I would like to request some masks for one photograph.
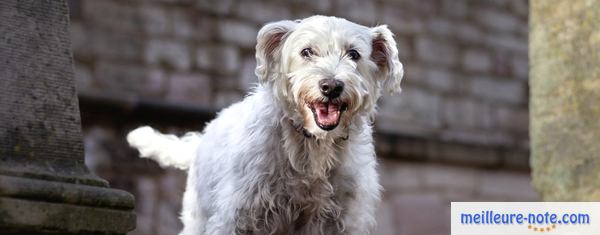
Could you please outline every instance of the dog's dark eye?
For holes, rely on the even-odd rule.
[[[302,57],[306,58],[310,58],[313,54],[314,56],[314,53],[311,48],[306,48],[302,50],[301,53]]]
[[[352,60],[355,61],[359,60],[361,56],[360,55],[356,50],[352,49],[347,52],[348,57]]]

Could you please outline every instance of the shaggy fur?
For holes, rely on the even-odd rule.
[[[263,27],[258,34],[256,50],[258,85],[244,100],[225,109],[200,133],[191,133],[181,138],[161,134],[148,127],[137,128],[128,135],[128,142],[140,151],[142,157],[152,158],[162,165],[188,170],[187,188],[183,200],[182,220],[184,224],[182,235],[213,234],[368,234],[375,224],[374,214],[380,195],[371,125],[376,111],[376,103],[382,90],[399,93],[403,71],[392,34],[385,26],[369,28],[336,17],[314,16],[303,20],[274,22]],[[339,97],[328,98],[319,88],[319,81],[328,78],[343,82],[344,88]],[[339,109],[339,117],[333,129],[323,127],[323,117],[318,105],[325,106],[332,113]]]

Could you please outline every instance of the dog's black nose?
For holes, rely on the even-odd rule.
[[[344,88],[344,84],[343,82],[336,79],[323,79],[319,81],[319,87],[322,94],[327,97],[333,99],[339,97],[341,93],[342,93]]]

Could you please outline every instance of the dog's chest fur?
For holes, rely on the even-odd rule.
[[[346,145],[343,140],[333,143],[325,143],[306,138],[298,133],[285,133],[289,138],[283,140],[279,147],[280,151],[274,151],[274,156],[269,156],[270,160],[261,170],[266,174],[261,174],[260,179],[255,181],[255,185],[247,186],[250,191],[245,208],[238,208],[236,215],[236,234],[343,234],[344,225],[341,219],[344,213],[344,207],[347,200],[353,197],[351,189],[353,184],[352,179],[346,176],[338,167],[342,157],[342,150]],[[292,132],[287,128],[283,128],[282,132]]]

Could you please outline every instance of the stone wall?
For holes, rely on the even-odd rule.
[[[396,35],[401,58],[406,72],[401,95],[382,98],[376,124],[378,154],[387,158],[382,166],[386,188],[400,188],[386,192],[385,208],[383,217],[401,218],[382,226],[381,234],[410,234],[429,225],[411,221],[412,216],[403,216],[404,211],[413,211],[415,207],[407,207],[415,200],[436,200],[435,215],[443,215],[451,200],[535,200],[537,196],[528,187],[528,78],[527,37],[528,3],[524,0],[477,1],[473,0],[384,0],[264,1],[146,0],[118,1],[71,0],[72,34],[76,76],[83,105],[87,98],[107,97],[125,107],[138,101],[158,102],[163,106],[183,106],[187,110],[217,110],[240,99],[257,80],[254,74],[254,47],[256,34],[262,24],[273,20],[301,18],[316,14],[336,15],[366,25],[387,24]],[[135,159],[135,152],[127,148],[123,140],[126,131],[162,113],[130,117],[125,120],[92,120],[99,113],[86,113],[82,106],[88,158],[97,171],[117,187],[128,189],[138,195],[138,234],[174,234],[180,225],[176,218],[184,176],[181,172],[160,169],[153,163]],[[429,185],[425,179],[438,173],[445,177],[456,177],[461,185],[439,183],[435,186]],[[407,176],[412,181],[411,169],[419,169],[420,180],[411,182],[416,186],[409,190],[401,187]],[[172,120],[163,129],[178,132],[191,127],[176,124],[178,120]],[[487,183],[500,184],[497,194],[484,193]],[[448,228],[444,225],[441,230],[425,231],[418,234],[443,234]],[[457,194],[463,186],[469,188],[466,194]],[[482,179],[497,180],[501,182],[489,182]]]
[[[254,49],[256,33],[262,24],[275,20],[301,18],[315,14],[337,15],[367,25],[386,23],[396,35],[401,59],[406,69],[403,95],[382,99],[377,126],[388,132],[466,143],[527,147],[527,86],[528,70],[527,47],[527,2],[522,0],[508,1],[438,1],[427,0],[385,1],[263,1],[219,1],[215,3],[188,0],[138,1],[82,1],[75,2],[77,9],[73,9],[72,34],[80,92],[94,91],[109,92],[115,95],[158,99],[197,106],[222,107],[240,99],[256,80],[254,73]]]
[[[2,0],[0,4],[0,93],[0,234],[7,235],[35,234],[40,235],[62,234],[66,235],[101,234],[123,235],[135,228],[134,197],[130,193],[108,187],[109,183],[90,172],[85,164],[78,97],[75,87],[69,28],[69,10],[66,0]]]
[[[383,201],[379,208],[377,216],[378,226],[375,235],[435,235],[450,234],[450,201],[537,201],[540,197],[531,189],[529,172],[500,169],[488,169],[454,165],[398,160],[381,158],[379,171],[384,191]],[[85,130],[85,146],[89,165],[110,182],[112,187],[127,189],[136,196],[136,208],[138,219],[137,230],[131,235],[169,235],[176,234],[182,226],[178,220],[178,213],[181,207],[180,202],[185,186],[185,173],[178,170],[169,169],[164,170],[151,161],[134,159],[135,151],[126,149],[126,144],[121,141],[123,133],[110,128],[96,126]]]
[[[596,201],[600,199],[600,185],[599,176],[600,168],[598,154],[600,150],[600,123],[598,119],[600,115],[600,67],[600,30],[599,32],[600,3],[596,1],[575,1],[571,2],[549,1],[532,1],[532,11],[530,40],[531,44],[530,56],[532,63],[531,77],[532,157],[533,176],[536,189],[546,201]]]

